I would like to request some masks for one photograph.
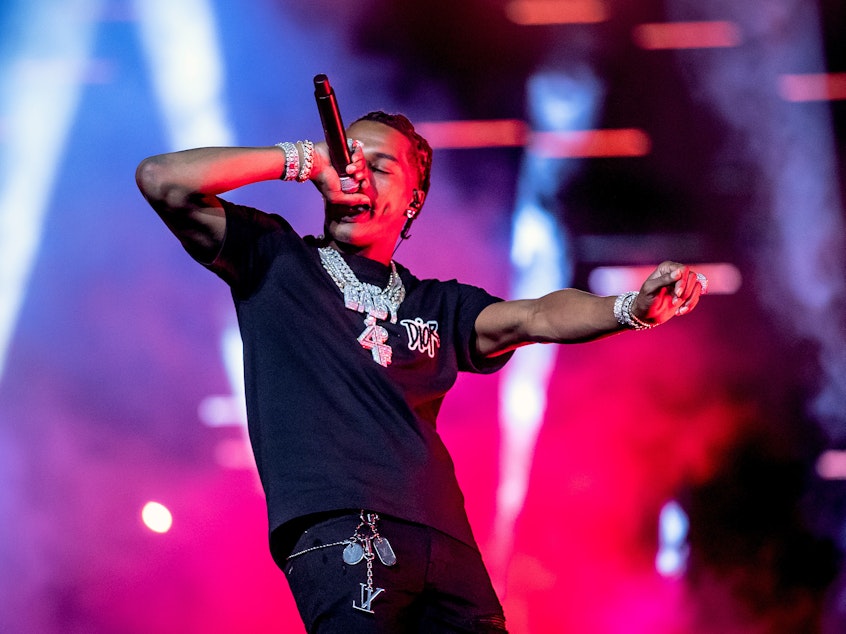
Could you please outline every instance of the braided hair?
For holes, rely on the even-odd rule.
[[[402,114],[391,114],[380,111],[371,111],[355,121],[372,121],[384,124],[396,130],[402,134],[410,141],[415,153],[415,157],[418,170],[419,185],[423,192],[429,192],[432,158],[432,149],[426,139],[416,132],[410,120]]]

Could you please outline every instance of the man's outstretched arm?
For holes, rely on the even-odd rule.
[[[477,352],[484,357],[492,357],[530,343],[578,343],[598,339],[627,329],[615,316],[616,297],[603,297],[574,289],[562,289],[537,299],[508,301],[492,304],[481,312],[475,323]],[[675,316],[685,314],[696,306],[703,288],[695,272],[685,265],[673,262],[664,262],[647,278],[631,306],[631,316],[646,325],[653,326],[663,323]]]

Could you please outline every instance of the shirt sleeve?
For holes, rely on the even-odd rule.
[[[455,336],[458,367],[460,371],[488,374],[497,371],[503,367],[513,354],[513,351],[489,358],[483,357],[476,353],[476,338],[475,323],[478,316],[487,306],[504,300],[491,295],[481,288],[454,282],[458,298],[456,309]]]
[[[247,297],[258,285],[271,264],[274,251],[271,247],[274,235],[294,234],[293,230],[289,223],[276,214],[268,214],[253,208],[235,204],[222,200],[226,218],[226,229],[221,249],[213,261],[204,265],[227,283],[235,294]]]

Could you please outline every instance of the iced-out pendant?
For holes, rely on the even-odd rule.
[[[389,345],[385,344],[389,337],[387,330],[376,323],[376,317],[371,313],[365,320],[366,329],[359,335],[358,340],[363,348],[371,350],[374,361],[385,367],[391,364],[392,357],[392,349]]]

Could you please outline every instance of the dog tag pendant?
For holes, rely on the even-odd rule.
[[[381,562],[386,566],[392,566],[396,564],[397,560],[396,556],[388,540],[382,537],[373,538],[373,546]]]
[[[357,542],[351,542],[344,548],[343,555],[343,561],[349,565],[354,565],[360,562],[364,557],[364,548]]]

